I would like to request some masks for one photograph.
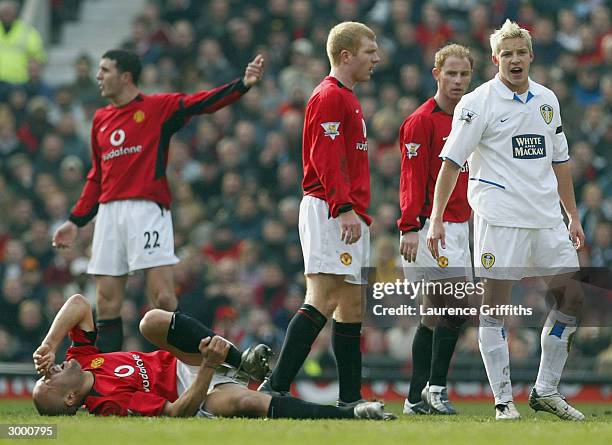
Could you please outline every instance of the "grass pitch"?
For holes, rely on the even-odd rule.
[[[612,441],[612,404],[575,404],[588,417],[586,422],[565,422],[545,413],[535,414],[524,402],[517,405],[524,419],[514,422],[495,422],[491,403],[457,403],[457,408],[461,414],[453,417],[431,416],[401,417],[401,404],[388,404],[386,408],[400,415],[399,420],[391,422],[322,420],[312,421],[245,419],[219,419],[207,420],[196,418],[181,419],[159,418],[101,418],[84,414],[69,418],[45,418],[37,415],[30,401],[0,401],[0,424],[34,424],[49,423],[58,425],[58,437],[47,441],[70,445],[120,444],[149,445],[208,444],[221,445],[232,444],[257,445],[284,444],[291,445],[366,444],[460,445],[501,444],[521,445],[602,444],[610,445]],[[40,443],[41,439],[31,440],[23,439],[16,443]]]

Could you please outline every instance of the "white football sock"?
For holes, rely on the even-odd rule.
[[[495,404],[505,404],[513,400],[510,376],[509,357],[509,350],[505,331],[503,327],[503,321],[487,315],[480,315],[479,340],[479,346],[489,381],[495,400]]]
[[[576,330],[576,317],[567,315],[557,310],[552,310],[549,314],[542,330],[541,337],[541,345],[542,351],[540,364],[537,379],[535,384],[536,392],[541,396],[547,396],[558,392],[558,387],[562,372],[568,356],[571,339]]]

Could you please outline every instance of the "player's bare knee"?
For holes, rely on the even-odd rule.
[[[98,292],[96,301],[96,305],[97,315],[99,319],[105,319],[118,317],[120,313],[121,309],[122,302],[122,298],[114,295],[103,293]]]
[[[567,292],[563,300],[563,304],[560,306],[560,310],[564,313],[575,316],[581,314],[584,300],[584,296],[582,292],[573,290]]]
[[[246,391],[237,398],[236,405],[237,413],[244,416],[249,416],[249,417],[265,415],[267,412],[267,405],[269,404],[265,395],[252,391]]]
[[[452,315],[445,314],[445,315],[441,317],[440,322],[441,324],[451,330],[455,331],[459,331],[468,319],[466,316]]]
[[[360,301],[344,301],[340,300],[337,307],[334,313],[334,319],[340,322],[351,323],[360,322],[362,319],[362,305]]]
[[[310,305],[314,307],[322,314],[328,319],[335,311],[338,304],[337,298],[333,294],[326,297],[327,298],[313,294],[307,294],[304,303]]]
[[[435,315],[423,315],[420,320],[422,325],[430,329],[430,330],[434,330],[436,326],[438,323],[439,317]]]
[[[167,330],[168,320],[168,312],[158,309],[154,309],[147,312],[144,316],[140,322],[139,327],[140,331],[144,337],[150,340],[152,338],[166,327]]]
[[[558,286],[549,290],[555,298],[557,306],[560,311],[569,315],[579,315],[582,309],[584,298],[584,293],[580,283],[575,281],[568,281],[562,286]]]
[[[175,311],[177,308],[177,300],[174,293],[160,293],[152,298],[154,304],[157,308],[162,309],[166,311]]]

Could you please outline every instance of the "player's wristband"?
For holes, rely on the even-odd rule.
[[[239,92],[244,93],[245,93],[249,91],[251,87],[245,85],[244,80],[243,78],[240,78],[237,83],[236,86]]]

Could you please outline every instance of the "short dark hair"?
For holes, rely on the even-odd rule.
[[[38,413],[43,416],[68,416],[75,415],[81,405],[77,404],[70,407],[66,406],[63,402],[53,403],[44,403],[40,400],[34,397],[33,402]]]
[[[127,72],[131,73],[133,82],[137,86],[142,69],[142,65],[139,56],[132,51],[121,49],[113,49],[105,52],[101,57],[116,61],[117,70],[122,73]]]

